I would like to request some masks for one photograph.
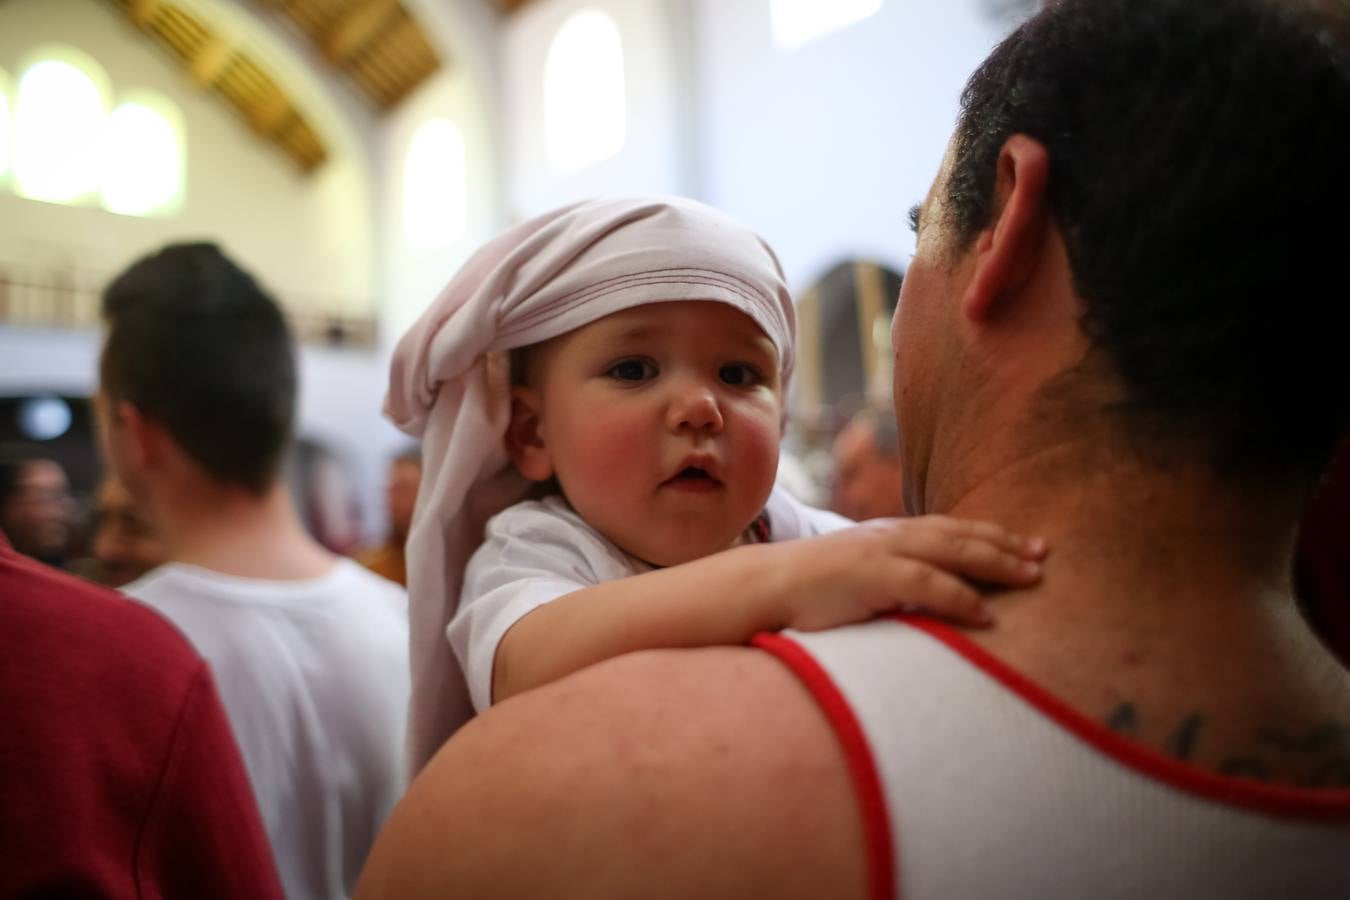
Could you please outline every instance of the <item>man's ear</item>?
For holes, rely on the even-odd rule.
[[[528,480],[538,482],[548,480],[554,473],[551,457],[542,439],[540,414],[541,405],[538,393],[534,388],[514,385],[511,389],[511,418],[504,440],[505,448],[519,472]]]
[[[1028,136],[1017,134],[1006,141],[998,156],[993,200],[994,212],[991,223],[978,236],[975,243],[974,271],[961,304],[963,314],[970,319],[982,319],[991,313],[1000,298],[1022,286],[1034,272],[1050,220],[1047,193],[1049,157],[1044,146]]]
[[[125,400],[118,400],[109,402],[109,421],[105,423],[110,443],[115,445],[120,456],[139,471],[159,469],[164,465],[170,439],[168,433],[155,421],[146,417],[133,403]]]

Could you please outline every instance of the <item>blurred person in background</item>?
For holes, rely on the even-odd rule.
[[[376,833],[404,787],[403,742],[409,687],[406,597],[401,589],[322,547],[305,531],[279,470],[293,431],[298,376],[289,331],[277,303],[213,244],[175,244],[140,260],[114,279],[103,294],[103,314],[108,329],[100,363],[100,389],[96,399],[104,457],[164,539],[168,562],[125,587],[125,592],[160,611],[182,630],[212,666],[254,789],[286,894],[294,899],[347,897]]]
[[[0,704],[5,722],[0,739],[0,897],[190,898],[280,900],[282,895],[270,849],[241,757],[208,667],[179,632],[153,610],[16,554],[0,533]]]
[[[16,551],[52,566],[61,567],[66,561],[71,534],[73,505],[65,472],[58,462],[35,456],[13,455],[0,459],[0,527]]]
[[[98,582],[119,589],[167,561],[167,550],[164,541],[153,524],[137,506],[126,489],[110,472],[102,481],[97,492],[94,530],[91,545],[95,565],[92,575]]]
[[[406,587],[407,581],[405,548],[422,473],[420,449],[413,447],[398,454],[390,461],[385,488],[388,529],[387,537],[382,544],[362,550],[356,557],[359,563],[382,577]]]
[[[898,429],[891,415],[865,409],[855,415],[837,437],[832,450],[834,468],[831,487],[831,510],[856,521],[904,515]]]

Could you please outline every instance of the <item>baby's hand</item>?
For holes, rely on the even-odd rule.
[[[818,630],[867,620],[886,613],[920,610],[971,625],[988,625],[993,621],[989,606],[971,581],[1024,588],[1039,581],[1046,543],[1014,535],[994,524],[932,515],[911,518],[873,520],[820,537],[778,544],[788,582],[786,620],[798,630]]]

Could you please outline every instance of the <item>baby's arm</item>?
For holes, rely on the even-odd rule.
[[[528,613],[509,628],[497,646],[492,671],[493,703],[611,657],[638,650],[742,644],[759,632],[791,627],[809,631],[866,620],[886,612],[915,607],[977,626],[991,622],[988,605],[968,579],[1020,588],[1038,581],[1045,544],[1011,535],[997,526],[936,516],[877,520],[811,539],[743,546],[677,566],[598,584],[567,594]]]

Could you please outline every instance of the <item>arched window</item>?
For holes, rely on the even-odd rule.
[[[546,157],[550,168],[557,174],[570,172],[617,154],[624,144],[626,125],[626,107],[623,50],[619,31],[611,16],[589,7],[575,13],[564,22],[551,43],[545,59],[543,92]]]
[[[832,0],[825,2],[818,0],[770,0],[771,25],[774,43],[780,50],[792,50],[865,19],[879,10],[884,0]]]
[[[447,245],[462,236],[466,226],[467,184],[464,140],[460,130],[451,120],[438,118],[425,121],[415,132],[408,148],[403,175],[403,198],[405,231],[410,244],[424,248]]]
[[[173,211],[182,204],[185,155],[181,114],[169,100],[148,92],[129,92],[107,119],[103,132],[103,173],[100,196],[103,207],[111,212],[135,216],[144,216]]]
[[[18,83],[14,120],[14,173],[18,192],[28,198],[52,202],[72,202],[95,192],[100,176],[100,136],[107,113],[109,93],[106,76],[93,60],[71,48],[50,48],[35,55],[35,60],[23,70]]]

